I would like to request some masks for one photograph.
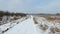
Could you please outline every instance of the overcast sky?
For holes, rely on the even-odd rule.
[[[7,10],[11,12],[17,12],[30,13],[60,13],[60,0],[0,0],[0,10],[2,10],[6,11]]]

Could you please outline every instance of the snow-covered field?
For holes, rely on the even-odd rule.
[[[10,29],[3,33],[4,34],[60,34],[60,24],[57,19],[57,21],[51,21],[53,20],[50,21],[43,17],[38,17],[30,15],[29,16],[27,19],[21,18],[23,19],[19,19],[16,21],[13,22],[20,22],[17,24],[15,23],[11,24],[10,22],[7,26],[0,26],[0,27],[2,30],[6,30],[8,27]],[[12,25],[9,26],[9,24],[10,24]],[[13,26],[14,24],[14,27],[11,26]],[[0,31],[1,33],[1,29]],[[10,27],[13,27],[11,28]]]
[[[36,27],[40,29],[38,30],[42,33],[39,34],[60,34],[60,22],[56,21],[57,20],[53,21],[55,20],[50,20],[50,21],[43,17],[34,17],[34,21],[37,22]],[[46,15],[46,17],[47,17],[47,16]]]

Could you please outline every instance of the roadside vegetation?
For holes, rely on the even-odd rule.
[[[46,16],[47,15],[43,16],[40,17],[43,17],[50,21],[59,20],[60,20],[60,16],[55,15],[57,16],[48,16],[50,15]]]

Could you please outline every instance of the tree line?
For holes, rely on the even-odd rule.
[[[22,13],[12,13],[14,12],[10,13],[9,11],[0,11],[0,17],[5,16],[26,16],[26,14]]]

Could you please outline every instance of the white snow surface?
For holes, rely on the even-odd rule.
[[[24,21],[26,18],[25,17],[17,20],[15,20],[13,21],[0,26],[0,33],[2,33],[2,32],[7,30],[8,29],[12,28],[13,26],[17,25],[17,23]]]
[[[31,17],[24,21],[18,24],[3,34],[38,34],[38,31],[37,31],[35,26],[34,25],[33,16],[31,16]]]
[[[21,22],[20,20],[20,23],[8,30],[7,32],[3,33],[4,34],[60,34],[60,32],[58,32],[52,33],[51,28],[53,28],[58,27],[56,28],[60,29],[60,23],[56,22],[48,22],[45,18],[41,17],[36,19],[36,20],[38,23],[39,24],[34,24],[34,19],[33,18],[35,17],[31,16],[29,18]],[[41,28],[45,28],[43,27],[47,27],[46,30],[44,30]],[[42,27],[39,25],[44,25]],[[45,25],[46,25],[47,26],[45,26]]]

